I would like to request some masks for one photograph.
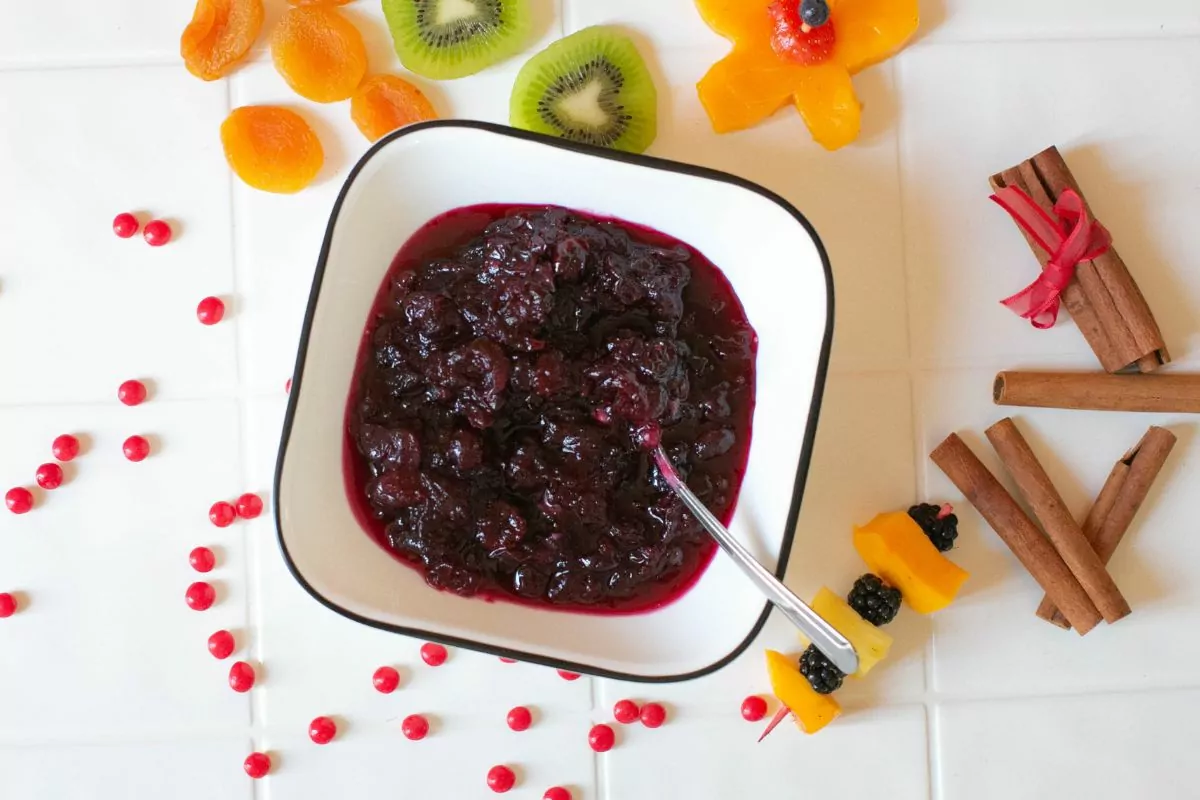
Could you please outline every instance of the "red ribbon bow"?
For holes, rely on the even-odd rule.
[[[1039,277],[1021,292],[1002,301],[1003,305],[1031,322],[1036,329],[1047,329],[1054,326],[1060,309],[1060,296],[1072,279],[1079,264],[1096,258],[1108,251],[1111,245],[1111,236],[1104,226],[1090,217],[1081,196],[1073,190],[1064,191],[1053,208],[1057,219],[1049,215],[1027,194],[1019,188],[1010,186],[998,191],[991,198],[1011,215],[1016,222],[1050,258]]]

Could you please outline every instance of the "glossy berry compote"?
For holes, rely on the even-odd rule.
[[[347,414],[347,485],[362,516],[386,548],[422,569],[430,585],[458,593],[603,612],[635,612],[663,605],[689,587],[710,559],[714,545],[658,475],[648,449],[660,441],[691,487],[718,517],[727,520],[736,501],[750,441],[756,338],[732,289],[716,267],[687,245],[648,229],[556,208],[482,206],[454,211],[429,223],[400,251],[382,287],[364,338]]]

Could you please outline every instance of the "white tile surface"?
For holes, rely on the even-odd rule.
[[[951,704],[937,710],[944,756],[940,778],[943,797],[979,800],[1005,800],[1016,797],[1040,800],[1067,797],[1087,797],[1099,800],[1123,800],[1134,797],[1187,798],[1196,797],[1192,744],[1200,729],[1194,710],[1200,702],[1200,693],[1194,691],[1134,692],[1087,697],[1030,699],[1017,701]]]
[[[215,629],[244,629],[246,592],[241,525],[217,530],[206,518],[211,502],[239,494],[237,408],[228,400],[209,404],[150,402],[130,410],[114,400],[109,405],[6,409],[0,415],[0,441],[4,442],[3,485],[31,484],[35,468],[50,457],[50,441],[65,431],[79,434],[87,449],[64,469],[68,481],[51,493],[38,492],[38,506],[25,516],[0,516],[0,585],[24,595],[23,608],[0,630],[0,744],[67,736],[72,739],[171,732],[241,732],[249,719],[248,703],[227,687],[228,666],[207,655],[206,639]],[[183,598],[188,584],[202,577],[188,566],[189,550],[198,545],[210,546],[219,556],[217,568],[206,577],[218,590],[218,603],[202,614],[188,609]],[[122,458],[121,443],[132,433],[146,434],[153,446],[151,456],[137,465]]]
[[[1080,641],[1032,617],[1041,592],[973,511],[960,505],[964,535],[952,558],[973,573],[958,604],[930,619],[902,611],[892,657],[865,681],[852,681],[838,694],[848,714],[813,739],[785,726],[763,744],[737,713],[742,697],[768,690],[761,649],[800,650],[793,630],[774,617],[745,656],[712,677],[673,687],[562,680],[551,670],[458,651],[436,670],[420,662],[418,642],[360,627],[319,606],[287,574],[269,516],[219,531],[205,520],[211,502],[269,488],[300,321],[329,210],[346,174],[368,145],[350,122],[346,103],[317,106],[294,97],[270,65],[266,38],[286,3],[273,0],[252,61],[227,82],[199,83],[177,64],[178,37],[193,1],[52,2],[0,4],[0,488],[29,483],[57,433],[85,433],[87,452],[67,469],[68,482],[23,518],[0,512],[0,591],[17,591],[22,610],[0,624],[0,798],[127,798],[484,797],[486,768],[506,761],[523,775],[513,798],[537,798],[551,784],[572,786],[576,800],[757,795],[888,798],[1192,797],[1189,749],[1195,732],[1200,570],[1188,488],[1200,480],[1195,421],[1186,418],[1031,411],[1017,416],[1075,513],[1082,514],[1116,458],[1152,424],[1169,424],[1181,438],[1171,462],[1111,567],[1136,613]],[[731,171],[776,190],[811,218],[831,255],[838,301],[833,365],[788,583],[806,597],[823,584],[844,592],[862,568],[849,542],[850,525],[917,499],[955,499],[956,493],[924,456],[949,430],[960,430],[994,468],[981,430],[1005,414],[989,402],[995,368],[1095,364],[1072,325],[1038,334],[996,305],[1033,275],[1033,261],[1009,221],[987,202],[987,175],[1058,142],[1149,299],[1181,368],[1200,366],[1199,167],[1194,145],[1200,114],[1200,7],[1192,0],[1065,0],[924,0],[921,41],[900,58],[855,78],[865,109],[863,142],[833,155],[815,146],[790,108],[751,132],[714,136],[693,87],[728,45],[703,27],[689,0],[537,0],[538,40],[528,53],[467,79],[423,86],[442,115],[505,121],[513,81],[523,59],[564,32],[613,23],[634,35],[658,82],[660,134],[651,154]],[[315,186],[291,198],[251,192],[227,173],[216,132],[231,104],[289,104],[315,124],[328,162]],[[621,726],[617,749],[596,758],[586,746],[587,729],[623,697],[666,702],[670,721],[660,730]],[[201,543],[217,548],[221,603],[202,615],[186,609],[187,551]],[[259,686],[246,698],[226,688],[227,665],[204,652],[206,636],[221,626],[236,631],[240,656],[259,665]],[[161,251],[111,236],[111,216],[128,209],[178,220],[177,240]],[[365,34],[373,72],[401,72],[375,0],[344,8]],[[195,302],[211,293],[231,299],[230,321],[209,330],[194,321]],[[152,383],[152,402],[130,410],[114,401],[117,384],[134,376]],[[251,785],[240,768],[250,748],[269,749],[277,763],[270,779]],[[304,737],[308,721],[320,713],[339,717],[343,734],[321,749]],[[120,458],[120,441],[135,431],[155,437],[155,456],[136,466]],[[424,743],[403,740],[398,721],[413,711],[429,714],[436,728]],[[383,663],[401,669],[402,687],[389,697],[374,692],[369,677]],[[518,735],[504,728],[505,711],[519,703],[536,709],[535,728]]]
[[[255,794],[242,771],[241,764],[249,750],[245,739],[233,737],[219,740],[194,740],[144,741],[105,745],[95,744],[52,747],[40,746],[0,746],[0,790],[6,798],[37,798],[41,800],[106,800],[119,797],[125,800],[158,800],[163,797],[178,800],[249,800]]]
[[[910,285],[913,356],[921,362],[939,364],[1008,364],[1019,359],[1062,357],[1087,368],[1095,359],[1071,323],[1039,332],[999,305],[999,301],[1026,286],[1037,274],[1037,264],[1011,220],[988,200],[988,178],[1056,142],[1150,303],[1176,358],[1194,360],[1200,336],[1193,322],[1200,307],[1200,272],[1189,267],[1200,244],[1200,231],[1193,224],[1200,163],[1185,155],[1194,149],[1193,131],[1200,122],[1200,47],[1194,39],[1151,42],[1122,41],[952,46],[913,49],[897,62],[898,85],[903,104],[904,220]],[[1065,92],[1046,75],[1087,75],[1086,89]]]

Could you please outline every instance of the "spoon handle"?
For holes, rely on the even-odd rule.
[[[655,461],[668,484],[692,514],[771,602],[843,673],[852,674],[858,670],[858,655],[850,642],[789,589],[759,562],[711,513],[682,480],[667,457],[665,451],[660,447],[655,450]]]

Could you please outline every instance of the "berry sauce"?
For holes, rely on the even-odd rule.
[[[635,613],[663,606],[688,590],[710,560],[716,546],[664,483],[647,449],[660,441],[688,484],[718,518],[727,523],[735,506],[749,449],[757,339],[730,285],[714,264],[680,241],[638,226],[556,208],[477,206],[449,212],[418,231],[397,255],[379,292],[361,346],[346,417],[345,457],[347,490],[362,523],[389,552],[422,570],[429,585],[461,594],[598,613]]]

